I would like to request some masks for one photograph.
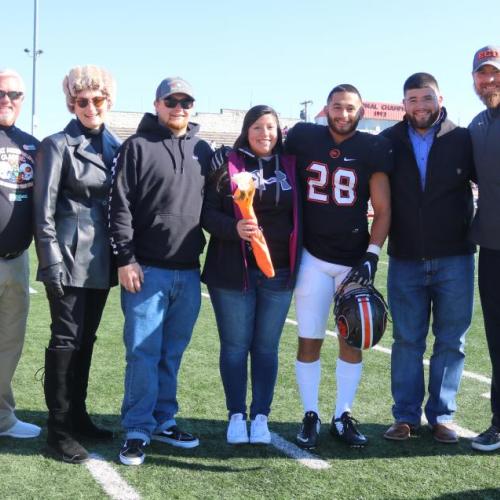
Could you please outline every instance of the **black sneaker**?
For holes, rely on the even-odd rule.
[[[360,423],[347,411],[342,414],[340,418],[332,419],[330,430],[331,435],[342,441],[352,447],[363,447],[368,443],[368,439],[357,429],[356,424]],[[342,430],[339,431],[336,424],[339,421],[342,425]]]
[[[120,462],[125,465],[141,465],[144,461],[145,457],[144,448],[146,446],[146,442],[141,439],[127,439],[124,444],[120,451],[119,458]]]
[[[320,430],[321,422],[316,412],[310,411],[305,413],[300,430],[296,437],[296,442],[299,447],[306,449],[311,449],[316,447]]]
[[[158,441],[166,443],[176,447],[185,448],[193,448],[199,446],[199,439],[195,437],[191,434],[186,432],[181,431],[176,425],[174,425],[163,431],[152,435],[152,439]]]
[[[477,450],[484,451],[492,451],[500,448],[500,428],[496,426],[492,425],[492,426],[472,440],[471,447]]]

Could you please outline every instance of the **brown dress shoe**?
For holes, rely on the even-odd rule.
[[[438,441],[437,442],[450,444],[458,442],[458,436],[455,430],[451,426],[451,424],[443,424],[437,423],[432,426],[430,426],[434,440]]]
[[[416,431],[417,427],[411,424],[403,422],[396,422],[384,433],[383,437],[389,440],[403,441],[409,439],[412,434]]]

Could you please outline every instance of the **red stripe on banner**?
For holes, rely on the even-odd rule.
[[[369,304],[369,300],[366,298],[361,301],[361,307],[363,318],[362,324],[364,325],[363,346],[364,349],[367,349],[371,347],[372,339],[372,324],[370,311]]]

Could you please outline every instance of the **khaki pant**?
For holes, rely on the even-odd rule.
[[[14,414],[15,403],[11,383],[22,352],[25,334],[29,303],[29,267],[28,252],[26,251],[20,256],[11,260],[0,259],[0,432],[6,431],[16,423],[16,418]]]

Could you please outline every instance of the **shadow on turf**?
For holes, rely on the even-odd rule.
[[[445,494],[434,497],[433,496],[434,500],[471,500],[476,499],[487,500],[500,499],[500,489],[486,488],[487,489],[470,490],[447,494]]]
[[[272,446],[255,446],[249,445],[235,446],[227,445],[225,437],[227,422],[220,420],[198,419],[177,419],[180,427],[199,436],[200,446],[193,449],[181,449],[157,442],[152,442],[147,451],[148,463],[196,470],[219,471],[237,471],[257,469],[261,467],[235,467],[233,462],[231,466],[209,465],[192,462],[193,458],[207,458],[226,459],[235,458],[250,459],[270,457],[281,458],[283,454]],[[310,451],[320,458],[327,460],[344,460],[378,458],[402,458],[409,457],[473,455],[477,453],[471,449],[469,440],[461,439],[459,443],[454,445],[441,444],[434,441],[428,427],[422,427],[418,436],[403,442],[386,441],[382,436],[389,424],[365,423],[359,427],[368,437],[370,442],[365,448],[353,449],[335,440],[329,433],[329,424],[322,425],[318,448]],[[0,452],[22,455],[40,454],[45,446],[46,434],[46,412],[25,411],[19,410],[15,412],[20,419],[42,426],[42,434],[36,439],[17,439],[0,437]],[[119,415],[92,415],[96,424],[115,431],[115,438],[112,442],[102,443],[82,441],[89,451],[96,452],[108,460],[116,463],[118,452],[123,442],[123,437]],[[299,426],[298,422],[275,422],[270,420],[270,430],[293,443]]]

